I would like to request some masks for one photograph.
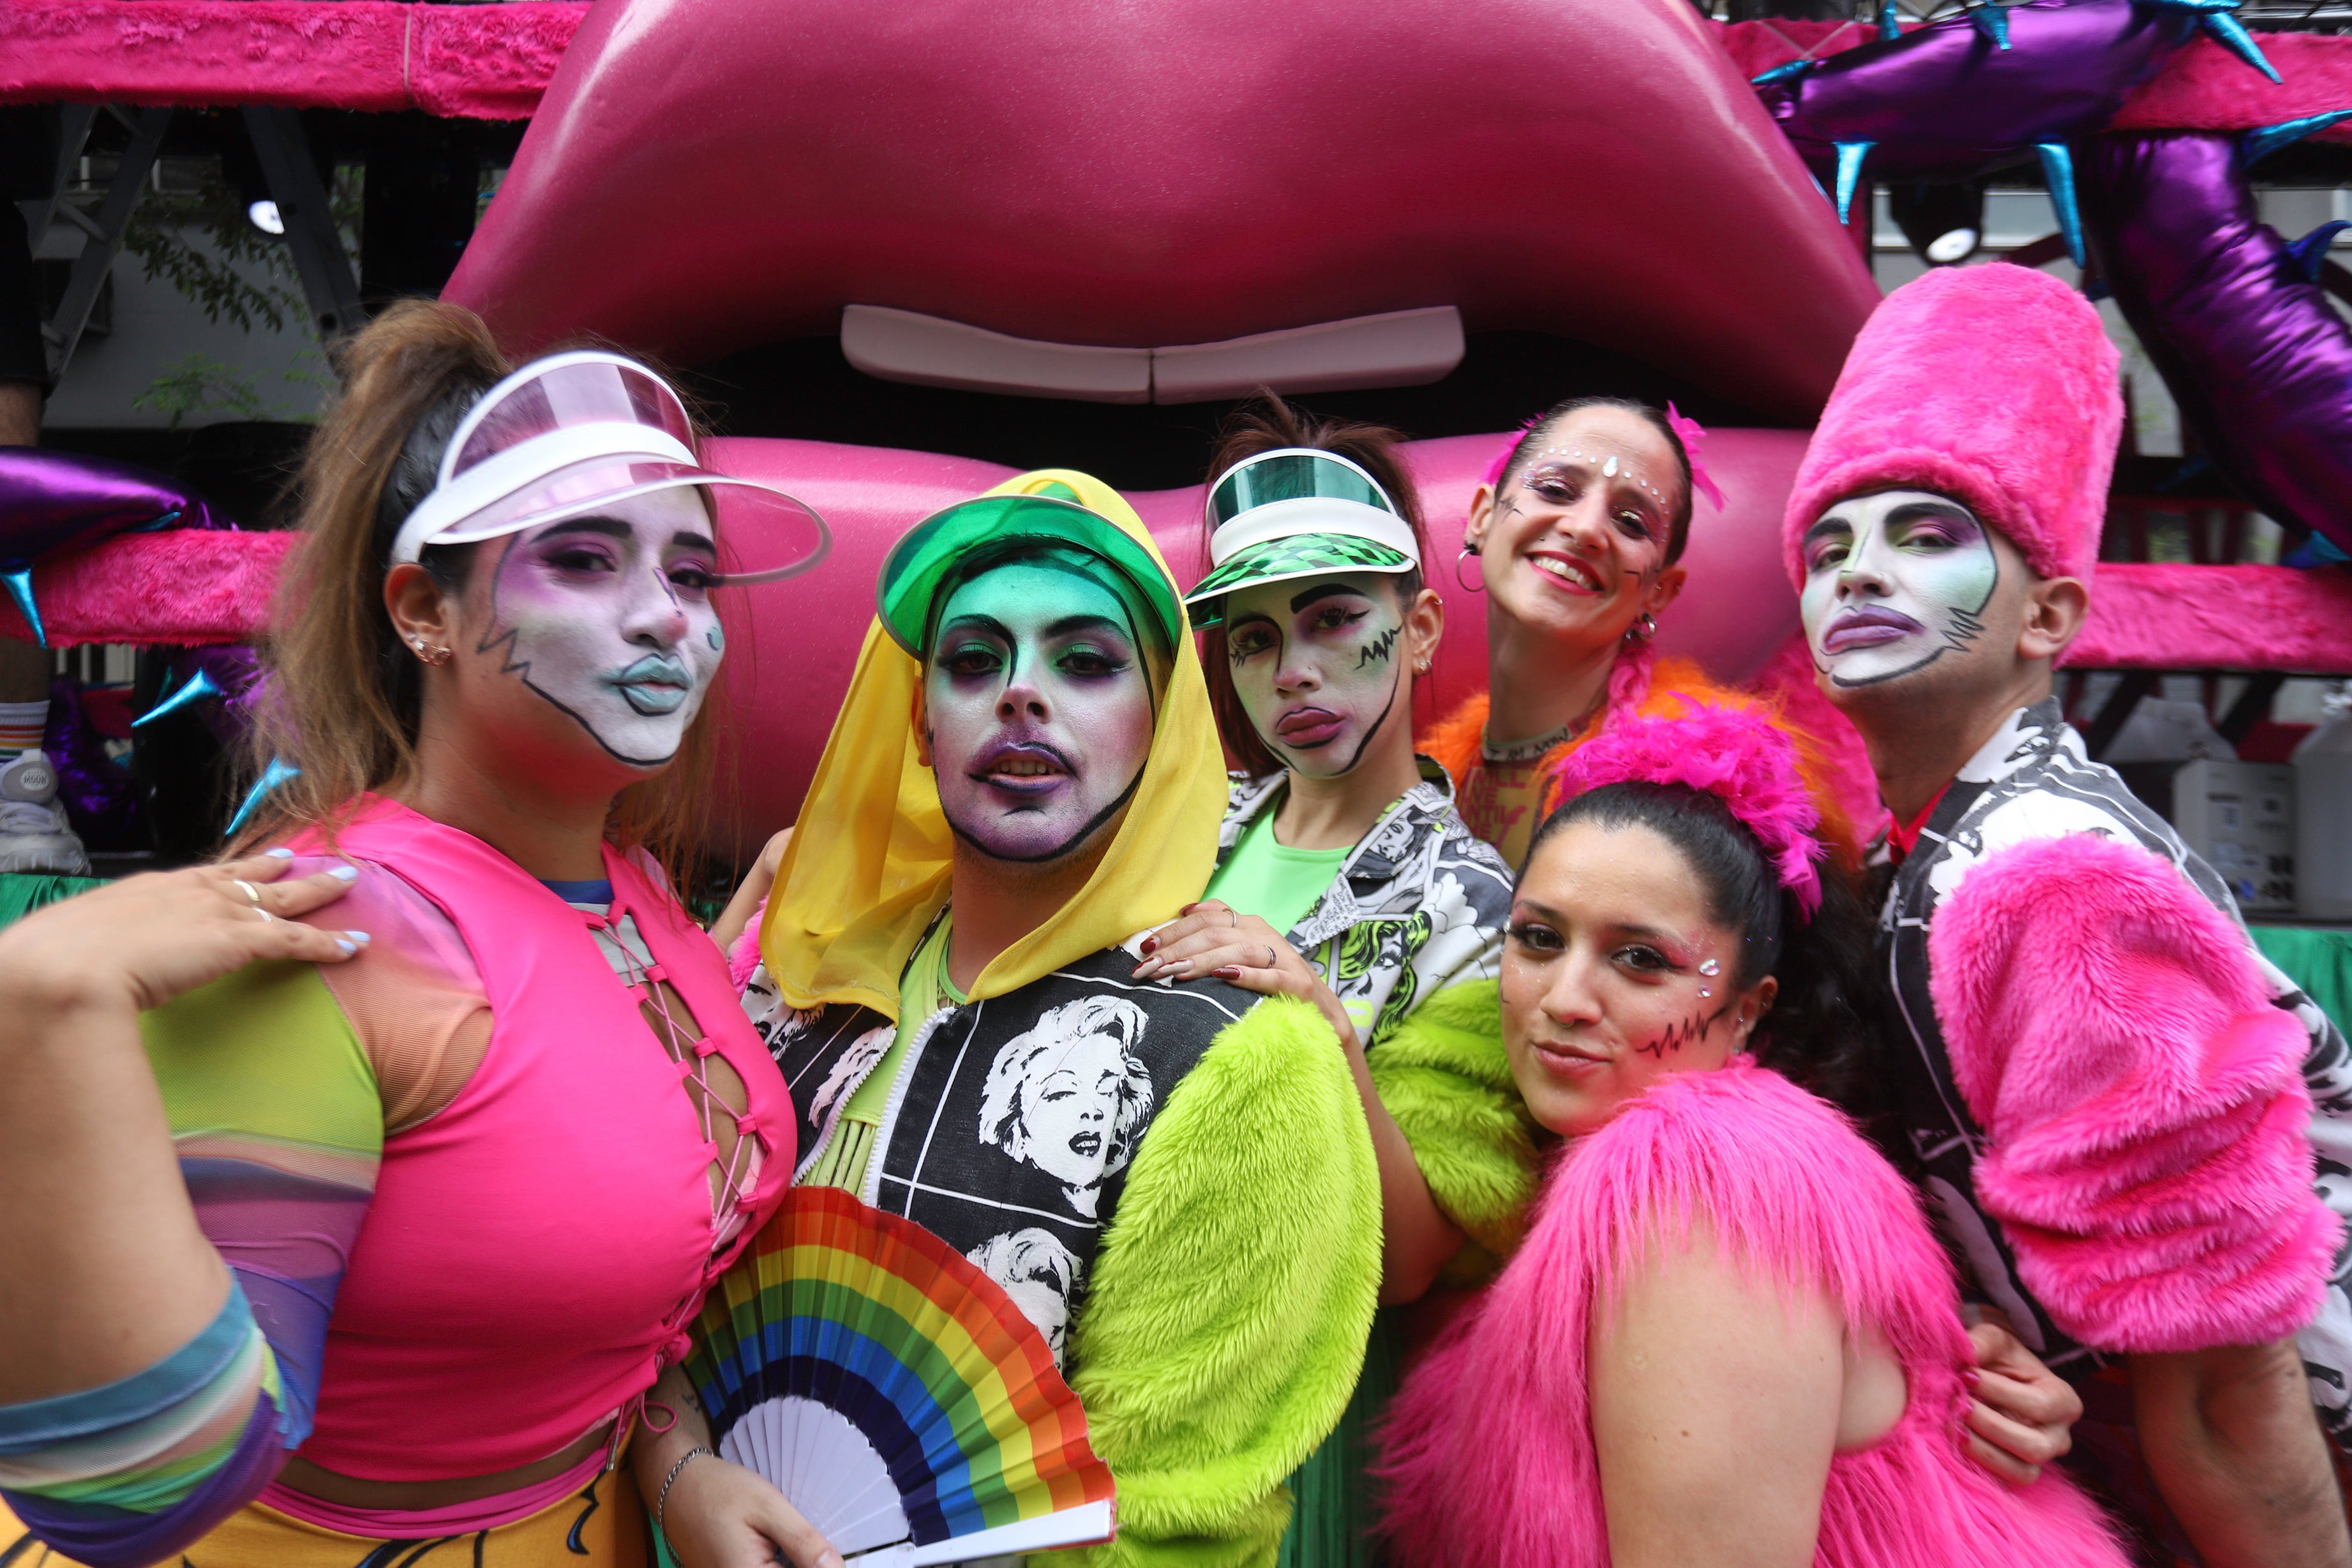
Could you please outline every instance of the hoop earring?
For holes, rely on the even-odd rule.
[[[1485,591],[1482,573],[1477,580],[1471,582],[1463,582],[1461,569],[1463,560],[1480,557],[1480,551],[1475,546],[1465,543],[1457,558],[1454,567],[1454,574],[1458,587],[1466,592],[1477,593]]]
[[[1624,635],[1623,641],[1630,646],[1648,642],[1655,636],[1657,629],[1653,614],[1645,612],[1641,618]]]

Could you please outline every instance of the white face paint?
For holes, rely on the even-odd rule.
[[[1360,571],[1250,585],[1231,592],[1225,604],[1226,644],[1235,690],[1261,739],[1288,768],[1312,777],[1335,779],[1351,771],[1391,722],[1409,723],[1410,690],[1402,679],[1398,643],[1404,629],[1391,577]]]
[[[1983,615],[1999,584],[2000,566],[1985,528],[1967,507],[1944,496],[1907,489],[1852,497],[1829,508],[1807,533],[1802,546],[1806,577],[1801,601],[1803,622],[1815,665],[1835,686],[1852,688],[1893,681],[1972,652],[1983,629]]]
[[[502,654],[505,671],[576,721],[611,757],[635,767],[658,767],[675,757],[720,664],[725,641],[709,594],[718,569],[712,526],[698,492],[680,487],[614,501],[595,515],[540,525],[500,541],[492,585],[491,628],[479,651]]]

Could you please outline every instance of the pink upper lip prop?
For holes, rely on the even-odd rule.
[[[1874,646],[1924,632],[1927,628],[1916,620],[1882,606],[1862,606],[1846,609],[1833,619],[1822,641],[1823,651],[1832,653]]]
[[[924,26],[864,0],[600,0],[569,45],[512,166],[443,297],[483,311],[513,353],[589,330],[688,364],[755,345],[837,332],[845,305],[884,306],[1055,345],[1139,348],[1199,344],[1392,311],[1456,306],[1467,330],[1541,330],[1672,366],[1720,396],[1790,423],[1811,423],[1879,292],[1833,212],[1706,22],[1684,0],[1526,4],[1517,0],[1291,0],[1272,29],[1258,0],[1179,0],[1150,6],[961,5],[932,8]]]

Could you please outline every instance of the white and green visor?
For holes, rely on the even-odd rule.
[[[1305,447],[1263,453],[1230,468],[1211,486],[1206,511],[1210,528],[1212,570],[1184,599],[1197,628],[1222,624],[1223,595],[1242,586],[1352,571],[1400,574],[1422,565],[1412,528],[1384,490],[1360,466],[1335,454]]]

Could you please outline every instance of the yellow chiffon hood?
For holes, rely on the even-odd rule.
[[[799,1009],[851,1001],[897,1018],[899,977],[919,938],[949,895],[952,835],[940,807],[932,772],[918,763],[912,721],[922,668],[888,638],[877,619],[869,626],[844,705],[826,744],[770,899],[759,942],[763,963],[784,1001]],[[1108,849],[1078,895],[986,966],[967,994],[974,1000],[1007,994],[1067,964],[1163,923],[1201,894],[1213,868],[1217,831],[1228,796],[1222,752],[1188,620],[1179,636],[1142,779]],[[1061,486],[1140,543],[1172,586],[1173,578],[1139,517],[1118,493],[1088,475],[1044,469],[1010,479],[986,494],[1038,494]]]

